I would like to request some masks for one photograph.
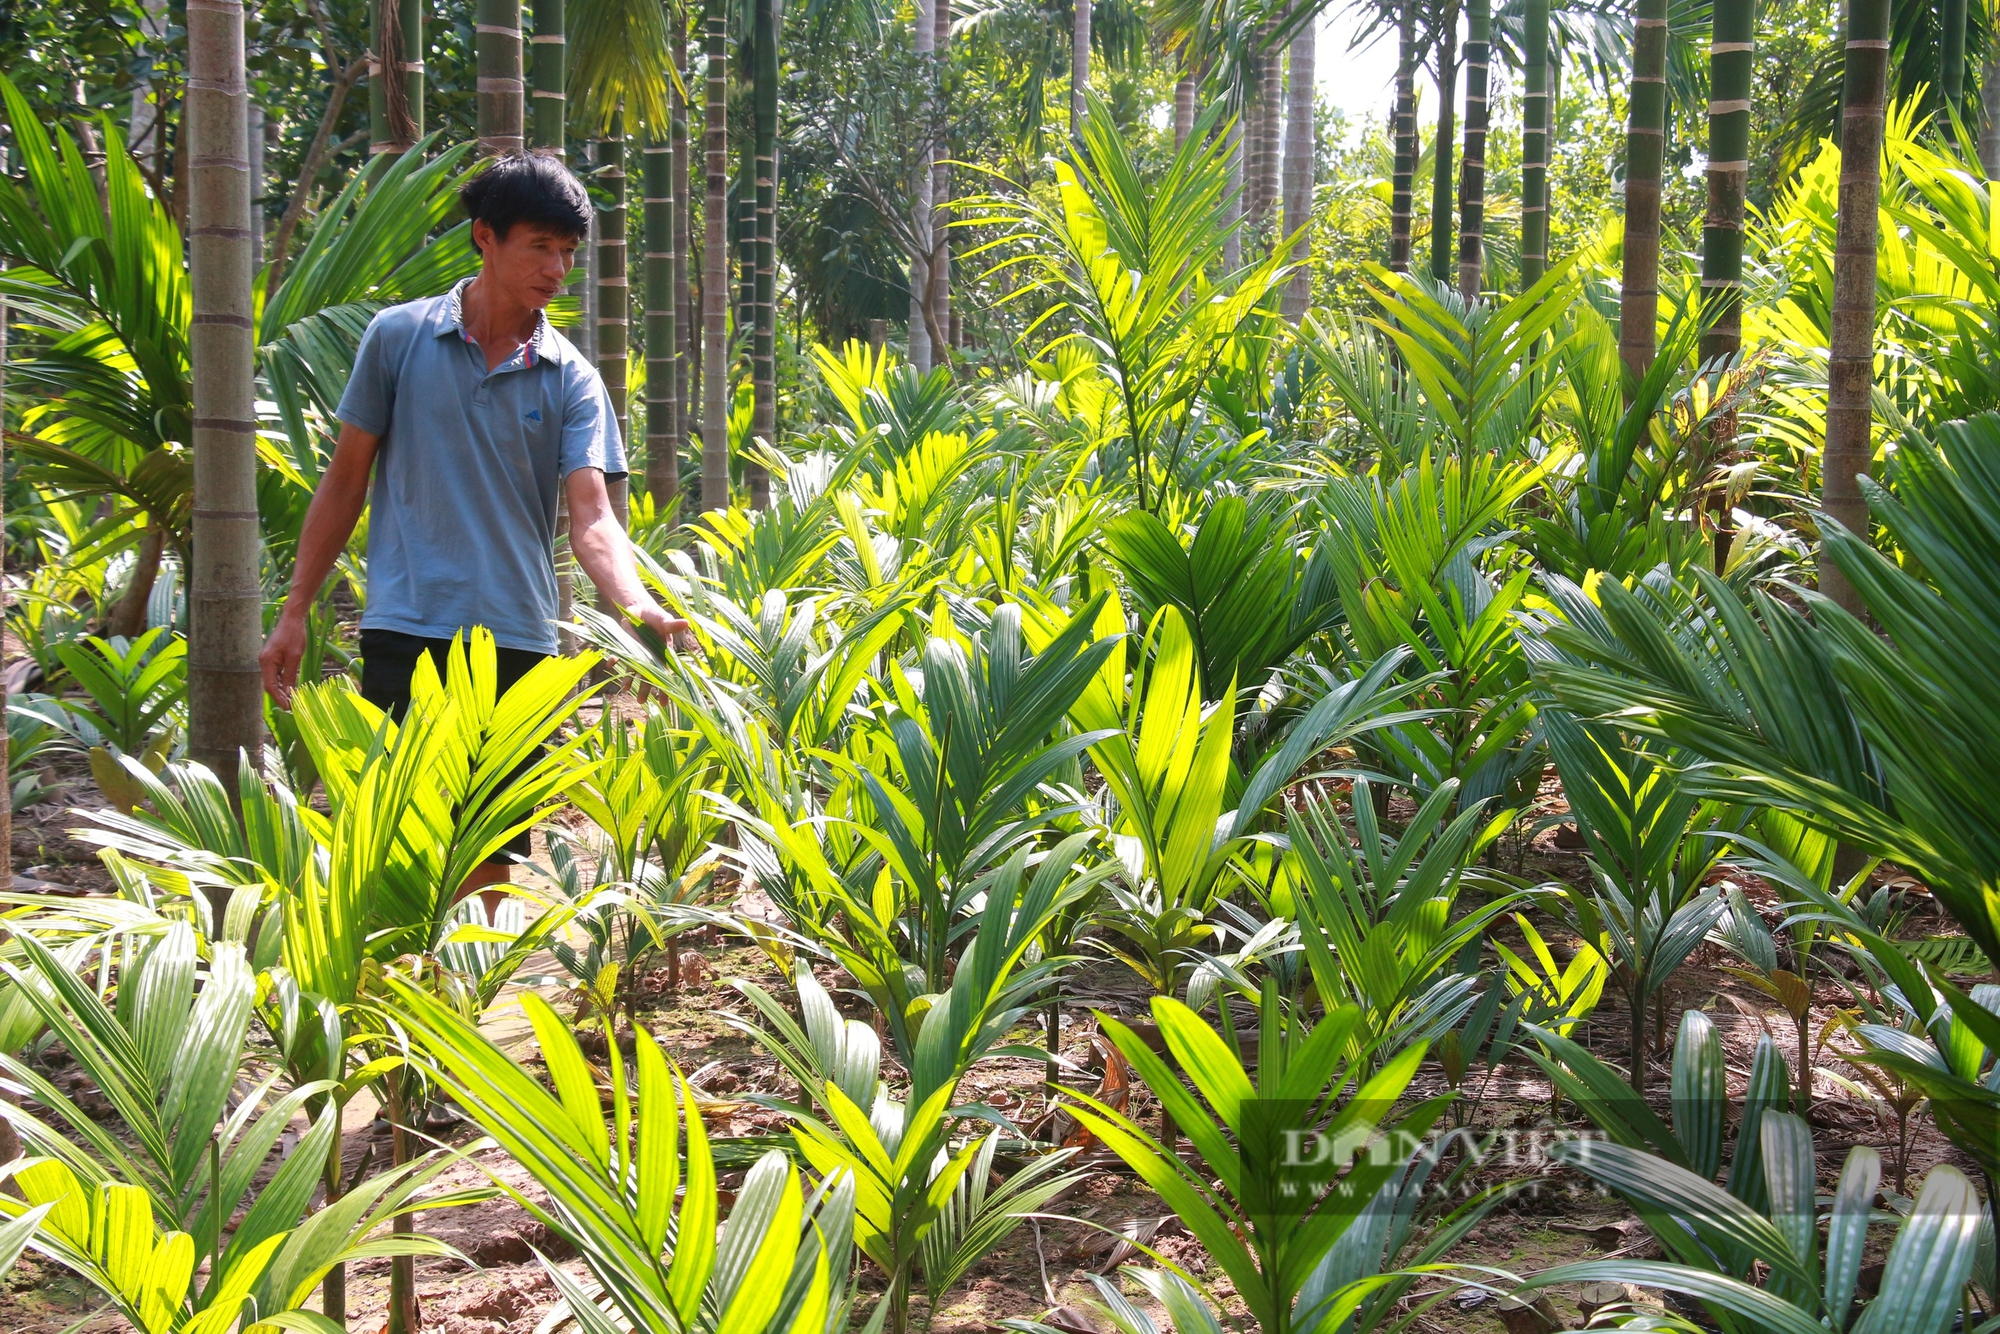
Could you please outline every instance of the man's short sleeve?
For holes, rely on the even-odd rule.
[[[395,370],[385,343],[384,316],[377,314],[364,332],[351,373],[336,412],[339,420],[377,437],[386,436],[393,414],[395,399]]]
[[[563,478],[579,468],[594,467],[615,478],[627,474],[627,465],[610,397],[596,371],[581,364],[566,368],[565,411],[559,459],[559,473]]]

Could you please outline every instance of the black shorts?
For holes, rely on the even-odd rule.
[[[429,653],[441,679],[445,674],[452,640],[428,638],[390,630],[364,628],[359,632],[362,658],[361,696],[400,721],[410,705],[413,675],[419,658]],[[496,653],[496,689],[501,695],[550,654],[498,646]],[[494,860],[525,860],[530,852],[530,833],[524,832],[505,845],[505,855]],[[509,782],[528,770],[535,761],[530,758],[509,775]]]

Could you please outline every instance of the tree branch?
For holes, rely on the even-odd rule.
[[[369,57],[365,54],[354,59],[336,80],[330,92],[327,105],[299,173],[292,196],[282,217],[272,244],[272,258],[269,264],[266,285],[266,300],[276,292],[283,272],[292,237],[300,221],[312,184],[332,154],[329,147],[332,131],[354,84],[368,68]]]

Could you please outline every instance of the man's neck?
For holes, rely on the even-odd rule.
[[[476,343],[487,346],[496,342],[524,344],[534,335],[539,319],[539,310],[504,293],[482,272],[473,279],[461,294],[460,314],[464,329]]]

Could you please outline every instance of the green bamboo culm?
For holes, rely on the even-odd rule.
[[[1849,0],[1842,102],[1841,156],[1829,345],[1827,414],[1821,502],[1826,514],[1853,533],[1867,534],[1871,517],[1857,479],[1871,468],[1873,336],[1876,301],[1880,167],[1889,68],[1890,0]],[[1866,614],[1858,593],[1826,555],[1823,539],[1818,565],[1819,591],[1854,615]]]
[[[1431,218],[1431,277],[1441,284],[1453,279],[1453,162],[1456,132],[1457,30],[1459,12],[1457,0],[1447,0],[1438,12],[1436,84],[1439,96],[1438,122],[1435,131]]]
[[[1469,0],[1467,11],[1465,128],[1460,183],[1458,258],[1458,282],[1460,294],[1468,301],[1476,299],[1483,285],[1484,239],[1485,147],[1489,115],[1488,93],[1491,15],[1490,0]]]
[[[1665,79],[1668,30],[1668,0],[1637,0],[1626,144],[1620,347],[1622,360],[1634,378],[1643,378],[1656,353],[1661,189],[1667,91]]]
[[[565,91],[566,69],[565,0],[532,0],[533,37],[531,142],[535,149],[561,153],[565,146],[566,100]]]
[[[752,435],[774,448],[778,443],[775,372],[776,308],[776,228],[780,27],[777,0],[755,0],[753,21],[755,32],[753,75],[753,158],[754,256],[750,363],[753,388]],[[769,470],[754,463],[746,466],[746,482],[753,508],[761,510],[770,507]]]
[[[1520,268],[1523,289],[1533,286],[1546,272],[1548,233],[1548,201],[1547,174],[1549,143],[1549,0],[1527,0],[1523,32],[1524,57],[1523,134],[1521,179]]]
[[[522,54],[522,22],[520,0],[475,0],[476,101],[479,156],[496,156],[523,151],[525,137]]]
[[[1942,0],[1939,60],[1941,92],[1946,106],[1955,114],[1964,116],[1965,73],[1968,13],[1966,0]]]
[[[424,133],[424,8],[421,0],[373,0],[370,7],[372,60],[369,82],[369,133],[371,154],[407,152]]]
[[[1713,5],[1710,52],[1709,157],[1707,168],[1707,208],[1703,229],[1701,294],[1712,322],[1702,336],[1699,355],[1703,364],[1735,356],[1741,347],[1741,302],[1744,216],[1751,128],[1751,100],[1756,12],[1754,0],[1733,0]]]
[[[674,212],[676,204],[671,136],[648,135],[644,145],[642,178],[644,221],[643,251],[646,433],[646,488],[655,506],[662,506],[678,492],[679,462],[677,371],[678,332],[674,281]]]

